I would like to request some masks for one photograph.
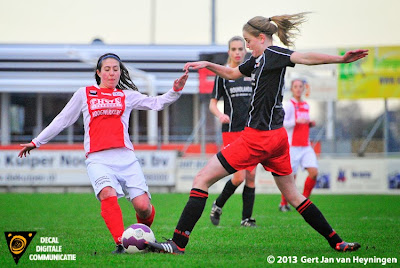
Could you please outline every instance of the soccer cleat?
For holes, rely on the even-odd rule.
[[[125,253],[125,250],[122,244],[118,244],[120,245],[116,245],[116,248],[113,252],[112,250],[112,254],[121,254]]]
[[[359,249],[362,246],[358,243],[348,243],[344,241],[340,243],[337,243],[335,249],[335,250],[341,252],[351,251],[355,251]]]
[[[257,227],[256,224],[256,220],[252,218],[247,218],[241,221],[241,226],[246,227]]]
[[[172,241],[172,239],[169,239],[165,242],[158,243],[156,242],[148,242],[150,241],[144,242],[148,245],[149,251],[152,251],[158,253],[170,253],[176,255],[180,255],[184,254],[185,250],[184,248],[181,248],[177,246],[175,242]]]
[[[222,208],[221,208],[217,206],[215,200],[214,203],[213,203],[210,215],[210,219],[213,225],[217,226],[218,224],[219,226],[220,218],[221,214],[222,216]]]
[[[279,205],[279,211],[282,212],[287,212],[291,211],[291,209],[289,205]]]

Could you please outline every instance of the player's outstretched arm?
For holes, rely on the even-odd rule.
[[[360,49],[356,50],[347,51],[344,56],[335,55],[331,55],[311,52],[307,53],[293,52],[290,58],[292,62],[297,64],[312,65],[326,64],[335,63],[350,63],[358,60],[367,56],[369,50]]]
[[[21,150],[18,155],[19,158],[26,157],[27,152],[29,154],[31,153],[29,152],[37,147],[31,142],[29,143],[21,144],[19,145],[23,147]]]
[[[184,69],[185,71],[190,69],[197,70],[204,68],[206,68],[220,76],[220,77],[231,80],[235,80],[243,76],[238,67],[234,68],[232,68],[213,63],[206,61],[199,61],[197,62],[189,62],[185,64]]]

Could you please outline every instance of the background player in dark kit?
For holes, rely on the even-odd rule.
[[[239,137],[246,123],[252,90],[251,79],[247,77],[242,77],[236,80],[229,80],[216,76],[209,107],[211,112],[217,117],[222,124],[222,133],[223,145],[226,146],[231,143]],[[241,226],[248,227],[256,227],[255,219],[251,218],[253,210],[255,197],[255,168],[251,172],[247,170],[241,170],[233,174],[233,177],[226,184],[222,192],[214,202],[211,211],[210,216],[211,222],[215,225],[219,224],[222,213],[222,209],[226,202],[232,195],[240,184],[245,181],[242,197],[243,203]],[[235,68],[243,62],[246,55],[245,40],[239,36],[233,36],[228,43],[228,58],[226,66]],[[223,98],[224,104],[224,113],[218,110],[217,103],[220,98]]]

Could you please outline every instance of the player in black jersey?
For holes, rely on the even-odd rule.
[[[290,162],[288,137],[283,125],[284,111],[282,107],[282,99],[286,67],[292,67],[296,64],[312,65],[334,63],[351,63],[368,55],[368,50],[354,50],[346,52],[343,56],[337,56],[315,53],[300,53],[272,45],[272,35],[277,34],[282,43],[286,46],[293,45],[294,32],[305,19],[305,13],[290,15],[275,16],[268,18],[258,16],[251,19],[243,26],[243,35],[249,49],[252,50],[252,57],[236,68],[232,68],[204,61],[188,63],[184,66],[184,70],[206,68],[225,78],[234,80],[244,76],[252,77],[253,90],[246,127],[240,138],[221,150],[218,154],[212,157],[206,165],[195,177],[189,199],[181,215],[172,239],[162,243],[149,243],[150,247],[166,252],[176,254],[183,254],[191,232],[203,212],[208,195],[208,188],[214,183],[223,177],[243,169],[251,170],[260,162],[266,170],[271,172],[279,189],[289,203],[296,208],[308,224],[328,240],[331,247],[338,251],[354,251],[361,247],[359,243],[348,243],[342,240],[329,224],[316,206],[308,199],[299,193],[295,184]]]
[[[222,131],[223,145],[226,146],[238,138],[243,130],[247,119],[247,112],[249,107],[252,90],[251,79],[247,77],[242,77],[236,80],[230,80],[217,76],[216,77],[213,90],[210,101],[209,109],[219,120],[222,124]],[[211,210],[210,217],[211,222],[215,225],[219,225],[220,217],[222,213],[222,209],[226,202],[232,195],[240,184],[245,181],[242,197],[243,203],[242,217],[241,226],[248,227],[256,227],[255,220],[251,217],[253,211],[255,196],[255,168],[251,172],[247,170],[241,170],[233,174],[233,177],[226,184],[222,192],[214,202]],[[228,43],[228,57],[227,66],[234,68],[241,64],[244,60],[246,54],[245,41],[241,36],[233,36]],[[218,110],[217,103],[220,98],[223,98],[224,104],[224,113]]]

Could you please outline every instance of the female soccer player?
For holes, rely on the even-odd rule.
[[[272,35],[277,34],[282,43],[287,46],[292,45],[293,31],[304,21],[305,13],[300,14],[276,16],[269,18],[258,16],[251,19],[243,26],[243,35],[248,47],[252,52],[252,57],[236,68],[232,68],[204,61],[187,63],[183,70],[206,68],[227,79],[235,80],[243,76],[251,77],[253,90],[246,127],[241,136],[210,159],[206,165],[195,177],[189,199],[182,213],[174,233],[173,238],[161,243],[148,243],[150,247],[165,252],[176,254],[183,254],[193,228],[203,212],[208,195],[208,188],[214,183],[223,177],[242,169],[252,170],[259,162],[267,170],[272,172],[277,186],[288,201],[304,218],[312,227],[328,240],[331,247],[338,251],[355,251],[361,246],[357,243],[350,243],[344,242],[328,223],[315,205],[299,193],[295,185],[290,163],[289,148],[287,134],[283,126],[284,111],[282,107],[282,92],[286,67],[292,67],[296,64],[303,64],[310,65],[332,63],[348,63],[366,57],[368,50],[358,50],[348,51],[344,56],[336,56],[314,53],[300,53],[272,45]]]
[[[122,214],[117,198],[123,197],[125,191],[136,212],[137,221],[150,226],[154,220],[155,210],[150,201],[151,196],[138,160],[135,156],[128,132],[130,114],[133,109],[146,110],[161,110],[178,99],[188,77],[187,72],[178,79],[174,81],[173,88],[166,93],[156,97],[150,97],[140,93],[130,77],[128,71],[117,55],[108,53],[101,56],[98,60],[95,75],[97,85],[79,88],[65,107],[41,133],[29,143],[21,144],[22,148],[18,156],[23,157],[33,149],[38,148],[43,144],[47,143],[64,129],[74,123],[82,112],[84,123],[84,147],[87,157],[86,164],[88,174],[96,196],[101,203],[101,214],[116,244],[116,250],[112,253],[123,253],[124,249],[121,243],[121,238],[124,228]]]
[[[228,80],[221,77],[217,76],[215,80],[212,96],[209,107],[210,111],[217,117],[222,124],[222,135],[224,147],[238,138],[244,128],[246,121],[248,108],[250,104],[250,99],[252,90],[251,79],[246,77],[242,77],[236,80]],[[248,227],[255,227],[255,219],[251,218],[254,205],[255,195],[255,169],[251,172],[245,170],[241,170],[235,173],[232,178],[226,184],[222,192],[214,202],[211,211],[210,216],[211,222],[215,225],[219,225],[222,209],[226,202],[232,195],[240,184],[245,180],[245,184],[242,195],[243,203],[242,217],[241,226]],[[228,56],[227,67],[235,68],[243,62],[246,54],[245,41],[241,36],[233,36],[228,43]],[[224,113],[220,112],[217,106],[217,102],[222,97],[224,101]]]
[[[283,106],[285,113],[283,125],[287,131],[290,148],[291,167],[295,178],[299,166],[307,170],[308,174],[304,185],[303,196],[307,198],[311,195],[312,190],[315,186],[318,173],[318,167],[316,155],[313,149],[310,145],[309,136],[309,128],[315,126],[315,121],[310,120],[308,103],[301,98],[305,88],[305,81],[298,79],[292,80],[291,87],[292,97],[289,101],[284,103]],[[278,209],[282,212],[290,211],[290,207],[284,196],[282,194],[281,202]]]

